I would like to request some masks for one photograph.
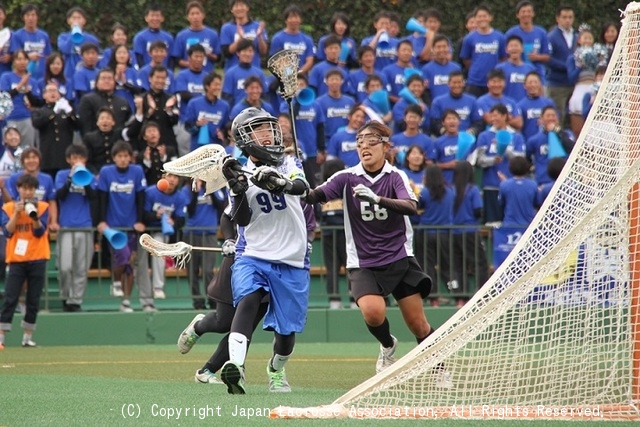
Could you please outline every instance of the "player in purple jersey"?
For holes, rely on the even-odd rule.
[[[380,343],[380,351],[375,371],[380,372],[394,363],[397,340],[390,332],[390,326],[386,314],[385,297],[390,294],[395,297],[406,324],[419,343],[434,332],[424,313],[422,299],[428,296],[431,288],[431,279],[422,270],[414,257],[412,243],[414,237],[408,216],[417,214],[417,199],[405,174],[386,161],[385,157],[391,148],[390,138],[391,130],[381,123],[371,121],[360,128],[356,141],[360,161],[358,165],[336,173],[328,181],[309,193],[307,201],[313,203],[322,203],[329,200],[342,199],[345,215],[345,230],[347,241],[347,269],[353,296],[361,310],[368,329]]]

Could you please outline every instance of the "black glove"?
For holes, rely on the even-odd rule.
[[[242,166],[237,159],[230,156],[223,160],[222,172],[227,181],[229,187],[231,191],[231,195],[235,196],[246,192],[249,184],[247,178],[242,171]]]
[[[288,180],[281,175],[277,170],[269,166],[260,166],[254,170],[251,180],[257,186],[270,192],[278,194],[283,192],[287,186]]]

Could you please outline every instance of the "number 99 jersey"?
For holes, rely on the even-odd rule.
[[[304,268],[307,248],[307,228],[300,197],[287,194],[275,194],[254,185],[250,180],[250,184],[246,194],[251,212],[251,220],[247,226],[238,226],[238,238],[236,246],[236,258],[240,256],[249,256],[264,260],[282,263],[299,268]],[[281,174],[291,180],[298,179],[305,179],[301,165],[298,160],[291,156],[285,156],[283,164],[276,168]],[[255,169],[255,164],[249,159],[245,168]]]

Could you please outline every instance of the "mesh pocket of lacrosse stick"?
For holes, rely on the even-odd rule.
[[[226,180],[222,173],[222,164],[224,159],[227,155],[225,148],[218,144],[209,144],[200,147],[193,151],[175,160],[164,163],[163,168],[166,172],[176,175],[200,179],[206,183],[206,194],[209,194],[225,186]]]
[[[297,52],[293,49],[279,51],[268,60],[267,67],[271,73],[275,75],[281,84],[281,88],[280,93],[287,101],[294,97],[297,91],[297,75],[300,61]]]
[[[148,234],[145,233],[140,236],[139,242],[142,247],[152,255],[157,257],[172,258],[175,262],[176,267],[179,269],[184,269],[191,257],[192,246],[184,242],[179,242],[171,244],[161,242],[155,239]]]

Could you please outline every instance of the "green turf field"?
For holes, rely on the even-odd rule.
[[[122,425],[142,426],[169,425],[251,425],[320,425],[327,426],[350,425],[417,425],[428,421],[401,420],[270,420],[262,416],[265,412],[280,405],[300,407],[328,404],[352,387],[360,383],[374,372],[377,344],[369,342],[346,344],[299,344],[287,368],[289,380],[294,390],[291,394],[274,394],[267,391],[266,362],[270,354],[270,344],[252,344],[247,362],[248,394],[243,396],[227,395],[225,386],[196,384],[192,376],[214,349],[211,345],[197,345],[188,355],[180,355],[174,346],[145,345],[141,346],[97,346],[41,347],[29,349],[7,347],[0,355],[0,425],[17,426],[63,425],[67,426]],[[432,424],[440,426],[508,425],[565,426],[568,422],[532,421],[485,421],[435,420]],[[400,343],[399,352],[404,355],[414,344]]]

